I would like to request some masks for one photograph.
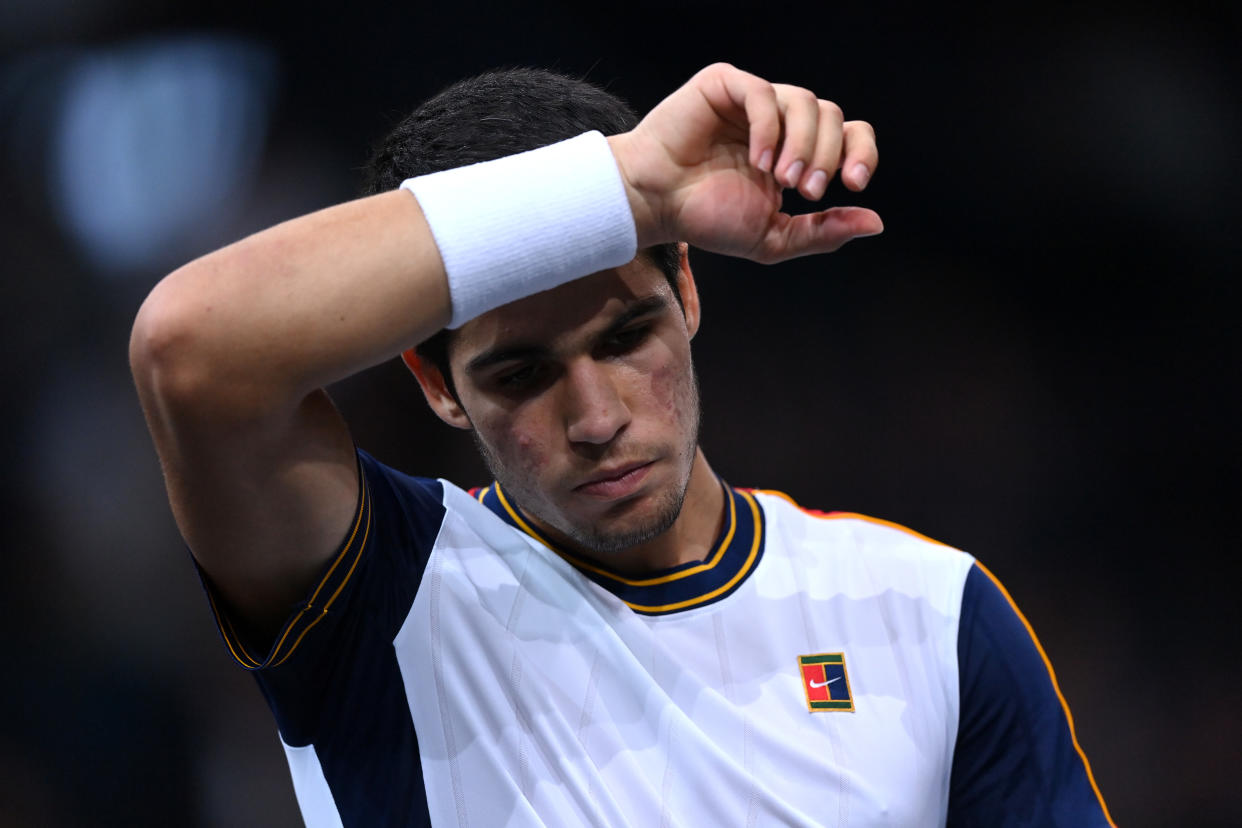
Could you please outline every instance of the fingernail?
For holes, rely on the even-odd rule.
[[[808,179],[806,187],[807,191],[813,200],[818,200],[823,196],[828,184],[828,177],[826,172],[822,170],[815,170]]]
[[[800,159],[788,167],[786,175],[787,182],[787,186],[792,187],[796,187],[804,169],[804,164]]]
[[[874,236],[881,234],[884,230],[884,227],[882,221],[880,221],[878,229],[870,232],[858,234],[855,238],[862,238]]]
[[[758,163],[758,169],[765,172],[770,172],[773,159],[773,153],[771,149],[765,149],[761,154]]]
[[[853,166],[851,176],[857,184],[860,189],[865,187],[868,183],[871,174],[868,168],[862,163],[858,163]]]

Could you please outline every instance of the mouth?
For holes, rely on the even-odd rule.
[[[638,489],[653,466],[654,460],[627,464],[603,470],[587,481],[575,487],[574,492],[602,499],[614,499],[626,496]]]

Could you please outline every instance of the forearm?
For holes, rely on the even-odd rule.
[[[450,302],[444,270],[434,239],[415,199],[407,192],[395,191],[331,207],[281,224],[197,259],[169,275],[153,290],[137,316],[131,343],[131,357],[140,389],[172,404],[184,398],[206,416],[247,418],[291,410],[313,390],[378,363],[430,336],[449,320]]]

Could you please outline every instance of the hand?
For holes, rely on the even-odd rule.
[[[680,240],[705,250],[771,263],[803,255],[834,251],[852,238],[881,232],[884,226],[875,211],[859,207],[835,207],[797,217],[781,212],[781,189],[794,188],[813,202],[821,199],[831,177],[840,172],[843,185],[856,192],[865,188],[878,163],[874,131],[866,121],[843,122],[840,108],[799,87],[774,84],[722,62],[703,69],[649,113],[633,131],[609,138],[634,211],[640,248]]]

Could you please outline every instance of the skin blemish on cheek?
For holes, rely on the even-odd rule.
[[[651,377],[651,392],[653,397],[665,412],[675,412],[677,408],[677,402],[675,390],[676,385],[671,366],[663,365],[653,371]]]
[[[521,454],[524,464],[532,469],[543,467],[544,459],[544,453],[542,443],[531,435],[523,431],[516,431],[513,435],[513,443]]]

